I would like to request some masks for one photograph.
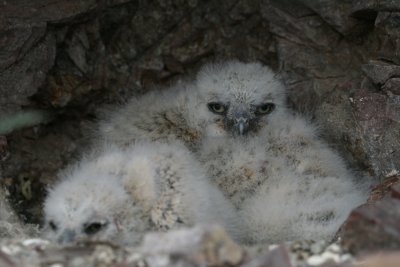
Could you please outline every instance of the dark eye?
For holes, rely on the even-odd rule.
[[[107,224],[108,223],[98,222],[92,222],[94,223],[86,224],[84,226],[84,233],[88,234],[86,235],[91,235],[95,234],[105,227]]]
[[[49,221],[48,224],[50,228],[54,231],[56,231],[58,228],[56,224],[55,225],[54,221]]]
[[[262,104],[258,106],[257,106],[256,110],[256,114],[261,115],[265,115],[271,113],[275,108],[275,104],[271,103],[266,103]]]
[[[224,114],[226,111],[226,106],[223,104],[219,102],[211,102],[207,105],[209,109],[209,110],[213,112],[213,113],[220,114]]]

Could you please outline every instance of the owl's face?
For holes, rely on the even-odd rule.
[[[199,74],[197,80],[198,93],[203,97],[201,105],[207,109],[208,122],[214,130],[226,135],[239,136],[256,133],[261,129],[268,126],[273,117],[283,111],[284,107],[284,89],[281,83],[270,69],[257,63],[243,63],[235,61],[220,65],[215,65],[206,66]]]
[[[264,121],[266,116],[273,112],[275,108],[275,103],[267,100],[265,102],[255,103],[248,103],[239,101],[219,100],[212,100],[207,103],[207,107],[211,113],[217,115],[214,120],[214,121],[222,130],[227,132],[234,136],[238,135],[241,136],[245,135],[250,132],[257,132],[265,123]]]
[[[60,218],[60,216],[51,216],[46,220],[44,229],[45,236],[51,240],[64,244],[79,240],[101,240],[114,239],[113,237],[118,235],[118,226],[114,221],[112,216],[93,216],[94,211],[89,211],[84,217],[76,218],[65,221],[67,218]],[[75,214],[70,216],[76,216]]]
[[[44,206],[45,220],[43,231],[45,236],[51,240],[61,243],[68,243],[74,241],[83,239],[98,240],[113,240],[118,238],[122,230],[120,224],[124,217],[124,209],[130,200],[129,196],[119,185],[111,182],[114,177],[107,177],[110,179],[103,179],[100,177],[94,177],[94,179],[76,179],[63,182],[50,192]]]

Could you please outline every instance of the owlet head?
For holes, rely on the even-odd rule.
[[[261,128],[266,127],[272,116],[283,110],[285,97],[283,84],[276,78],[276,74],[268,68],[258,63],[244,63],[236,61],[231,61],[223,64],[214,64],[205,66],[199,73],[197,77],[197,89],[202,98],[203,103],[209,112],[208,116],[212,118],[208,122],[213,124],[223,132],[232,135],[244,135],[258,132]]]
[[[49,193],[44,204],[44,214],[45,218],[44,231],[45,236],[50,239],[62,243],[68,243],[76,240],[85,239],[91,239],[100,240],[104,239],[111,240],[116,239],[120,232],[118,223],[123,217],[124,208],[130,199],[128,195],[120,185],[116,181],[115,177],[102,176],[80,177],[76,175],[63,181],[57,185]]]

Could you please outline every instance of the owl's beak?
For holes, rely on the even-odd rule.
[[[238,122],[237,126],[239,134],[239,135],[243,135],[244,134],[247,127],[246,126],[246,121],[242,120],[243,121]]]
[[[75,232],[75,231],[68,229],[66,229],[59,238],[58,241],[59,243],[64,244],[72,242],[75,238],[76,233]]]
[[[253,122],[253,120],[251,114],[245,107],[237,107],[232,111],[231,115],[227,115],[225,120],[226,126],[229,130],[233,136],[243,136],[247,134],[252,126]]]
[[[237,133],[241,136],[247,133],[249,124],[248,121],[248,119],[243,117],[241,117],[235,120],[235,126]]]

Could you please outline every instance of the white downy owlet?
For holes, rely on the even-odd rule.
[[[60,175],[61,181],[50,190],[44,204],[45,224],[43,231],[45,237],[64,243],[75,240],[88,238],[94,240],[109,240],[123,243],[136,244],[140,241],[144,233],[148,231],[164,231],[169,229],[198,224],[216,223],[222,225],[234,237],[240,241],[242,232],[240,220],[233,206],[210,181],[192,155],[182,144],[176,143],[165,144],[141,142],[124,148],[119,148],[114,145],[105,146],[103,150],[85,158],[77,164],[70,167]]]

